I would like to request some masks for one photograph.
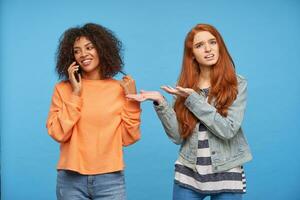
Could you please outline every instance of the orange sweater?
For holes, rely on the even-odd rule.
[[[80,97],[72,94],[72,87],[68,81],[58,83],[55,88],[47,122],[47,128],[50,136],[60,143],[60,158],[58,164],[57,169],[66,169],[89,175],[105,173],[122,170],[124,168],[122,147],[132,144],[140,139],[140,104],[126,99],[123,89],[117,80],[112,79],[102,80],[88,80],[82,79],[82,93]]]

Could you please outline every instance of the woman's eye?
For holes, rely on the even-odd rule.
[[[213,44],[217,44],[217,42],[216,41],[212,41],[209,43]]]
[[[194,47],[198,48],[201,48],[203,46],[202,42],[201,44],[198,44]]]
[[[74,50],[74,54],[78,54],[80,52],[78,50]]]
[[[92,46],[89,46],[88,45],[87,50],[91,50],[95,47]]]

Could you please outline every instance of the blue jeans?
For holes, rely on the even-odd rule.
[[[181,186],[175,183],[174,182],[173,193],[173,200],[203,200],[205,197],[210,196],[211,198],[211,200],[242,200],[242,194],[240,193],[227,193],[209,194],[203,194],[199,193],[187,188]]]
[[[82,175],[76,172],[65,170],[58,170],[57,177],[57,181],[56,194],[58,200],[126,200],[125,183],[124,173],[125,172],[121,171],[110,173],[95,175]]]

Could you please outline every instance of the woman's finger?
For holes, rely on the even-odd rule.
[[[68,70],[69,75],[75,74],[74,73],[74,72],[79,70],[79,66],[75,66],[77,65],[70,67]]]
[[[176,88],[179,92],[183,92],[186,93],[186,92],[185,88],[183,88],[179,86],[176,87]]]
[[[150,91],[140,90],[140,93],[143,94],[154,94],[159,95],[161,94],[157,91]]]
[[[76,62],[74,60],[73,64],[72,62],[68,69],[69,72],[75,65],[76,67]]]
[[[75,79],[75,74],[74,73],[79,70],[79,67],[75,67],[71,68],[69,72],[69,77],[70,75],[73,79],[73,76]]]
[[[139,94],[129,94],[125,96],[127,97],[126,98],[137,101],[141,102],[146,100],[146,99],[143,95]]]
[[[179,92],[177,90],[173,89],[170,88],[166,86],[162,86],[161,88],[168,93],[172,94],[176,94]]]
[[[176,89],[169,85],[167,87],[171,89],[172,90],[176,90]]]

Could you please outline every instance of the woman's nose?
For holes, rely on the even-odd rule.
[[[211,46],[208,44],[205,45],[205,50],[206,52],[210,52],[211,50]]]
[[[81,54],[81,57],[85,57],[87,55],[87,51],[85,50],[83,50]]]

